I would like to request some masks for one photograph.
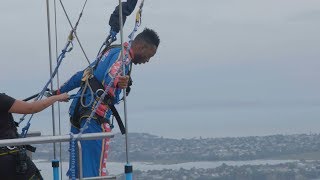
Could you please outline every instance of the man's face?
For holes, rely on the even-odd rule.
[[[148,44],[145,44],[141,46],[136,52],[133,59],[132,60],[133,63],[136,64],[143,64],[149,61],[151,57],[152,57],[156,54],[157,48],[156,46]]]

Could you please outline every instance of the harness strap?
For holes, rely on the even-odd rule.
[[[120,48],[121,46],[121,44],[115,44],[107,46],[101,51],[101,52],[98,56],[98,57],[93,67],[93,69],[94,71],[97,67],[102,58],[103,55],[109,50],[113,48]]]
[[[112,112],[112,113],[116,119],[120,129],[121,133],[123,134],[127,133],[125,131],[125,127],[118,112],[115,107],[111,102],[112,102],[112,97],[108,95],[107,95],[103,101],[106,103]],[[89,81],[89,82],[91,86],[94,90],[95,91],[99,89],[104,89],[102,84],[94,77],[92,77]]]
[[[89,112],[91,112],[91,108],[87,107],[81,107],[80,99],[78,99],[78,101],[75,107],[74,113],[70,120],[73,125],[78,128],[80,128],[80,122],[83,117],[87,117]],[[112,97],[108,95],[104,98],[103,102],[110,108],[110,109],[113,115],[116,119],[120,130],[122,134],[125,134],[125,127],[118,112],[115,107],[112,103]],[[97,92],[98,89],[103,89],[103,85],[93,76],[92,76],[88,79],[87,80],[88,82],[93,91]],[[110,121],[105,121],[97,115],[96,114],[94,119],[101,123],[108,122],[110,123]],[[88,76],[88,74],[85,75]],[[99,93],[98,96],[100,95]]]
[[[110,110],[111,110],[113,115],[116,119],[117,123],[122,134],[126,134],[125,126],[124,125],[119,114],[114,105],[109,105]]]
[[[11,154],[17,152],[21,150],[27,150],[34,153],[36,151],[36,147],[29,145],[25,145],[21,146],[16,146],[10,147],[8,146],[4,147],[0,147],[0,156],[2,155]]]

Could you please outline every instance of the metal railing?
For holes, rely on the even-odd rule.
[[[59,142],[68,142],[73,138],[69,135],[61,135],[59,136],[49,136],[31,137],[12,139],[8,139],[0,140],[0,147],[9,146],[19,146],[29,144],[41,144]],[[105,133],[92,133],[82,134],[77,140],[91,140],[108,138],[112,138],[114,137],[114,133],[107,133],[103,132]],[[79,155],[79,170],[80,174],[79,175],[79,179],[87,180],[102,179],[116,179],[116,176],[111,176],[93,177],[83,178],[82,171],[82,160],[81,145],[79,141],[78,141]]]
[[[71,139],[70,135],[61,135],[59,136],[50,136],[32,137],[22,138],[12,139],[8,139],[0,140],[0,147],[9,146],[17,146],[29,144],[41,144],[57,142],[69,142],[72,138]],[[83,134],[76,140],[90,140],[108,138],[113,138],[115,134],[111,133],[86,133],[88,134]]]

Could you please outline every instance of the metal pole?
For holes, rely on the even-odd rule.
[[[131,164],[130,165],[129,160],[128,137],[128,122],[127,113],[126,94],[126,89],[123,89],[123,93],[124,111],[124,115],[126,134],[125,133],[126,153],[126,163],[125,168],[126,180],[132,180],[132,174],[133,168]],[[124,55],[123,36],[123,19],[122,8],[122,4],[121,0],[119,0],[119,14],[120,30],[121,48],[122,63],[123,69],[123,76],[125,76],[125,62],[126,60]]]
[[[82,160],[82,149],[81,142],[79,141],[77,141],[78,149],[78,160],[79,164],[78,175],[79,179],[81,180],[83,179],[83,175]]]
[[[53,174],[53,180],[59,180],[59,160],[52,160]]]
[[[49,0],[46,0],[47,14],[47,20],[48,36],[48,40],[49,56],[50,73],[50,77],[52,77],[52,57],[51,46],[51,42],[50,19],[49,2]],[[52,110],[52,120],[53,132],[53,136],[55,136],[55,122],[54,105],[51,106]],[[57,144],[53,143],[54,155],[54,159],[56,159],[56,145]],[[53,88],[53,81],[51,81],[51,91]]]
[[[121,0],[119,0],[119,12],[120,30],[121,48],[122,63],[123,67],[123,75],[125,75],[125,60],[123,42],[123,22],[122,9],[122,5]],[[125,137],[126,143],[126,162],[129,163],[128,152],[128,141],[127,122],[127,118],[126,113],[127,115],[126,106],[126,89],[123,89],[124,99],[123,98],[124,104],[124,115],[125,123],[126,133]]]
[[[58,63],[58,40],[57,23],[57,9],[56,0],[54,0],[54,21],[55,39],[55,55],[56,63]],[[63,168],[62,157],[62,145],[60,141],[59,146],[59,159],[61,160],[59,165],[60,167],[60,178],[63,179],[63,171],[62,166]],[[59,135],[61,135],[61,115],[60,102],[58,102],[58,120],[59,124],[58,127]],[[57,72],[57,90],[60,86],[59,75],[59,72]]]

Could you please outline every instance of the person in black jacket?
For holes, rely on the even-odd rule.
[[[60,95],[52,96],[46,99],[41,100],[28,103],[23,101],[17,100],[3,93],[0,93],[0,139],[9,139],[18,138],[19,136],[17,131],[16,124],[13,118],[12,113],[25,114],[31,114],[39,112],[43,110],[51,105],[57,101],[68,101],[69,95],[65,93]],[[0,147],[0,180],[16,180],[43,179],[39,171],[35,165],[26,154],[26,150],[21,147],[11,147],[8,146],[4,147]]]
[[[111,28],[111,34],[116,34],[120,31],[119,14],[119,4],[115,9],[111,15],[109,20],[109,24]],[[136,6],[137,2],[137,0],[127,0],[126,2],[122,2],[122,12],[123,24],[124,24],[128,16],[132,13]]]

